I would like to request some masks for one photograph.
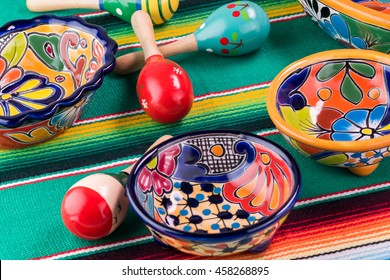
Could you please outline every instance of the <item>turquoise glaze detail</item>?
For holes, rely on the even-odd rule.
[[[199,50],[210,52],[221,55],[230,56],[236,56],[245,54],[253,51],[259,48],[261,44],[267,38],[270,31],[270,25],[268,17],[264,10],[258,5],[250,1],[236,1],[222,6],[213,12],[198,29],[194,32],[197,42]]]

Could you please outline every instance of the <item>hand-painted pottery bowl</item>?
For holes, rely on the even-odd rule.
[[[302,59],[290,65],[280,72],[272,82],[269,91],[267,102],[267,108],[271,119],[290,144],[303,154],[323,164],[347,168],[357,175],[365,176],[373,172],[383,158],[389,155],[390,137],[390,114],[389,110],[390,102],[390,56],[376,51],[351,49],[327,51],[315,54]]]
[[[317,22],[321,29],[333,38],[347,46],[353,48],[376,50],[385,53],[390,53],[390,4],[388,0],[369,1],[365,0],[299,0],[305,11],[313,20]]]
[[[296,162],[286,150],[271,142],[256,135],[234,131],[201,131],[174,137],[160,144],[146,153],[133,168],[127,183],[127,193],[133,208],[146,224],[157,242],[190,254],[209,256],[223,256],[250,250],[258,252],[264,250],[269,244],[275,232],[286,218],[296,201],[300,188],[300,173]]]
[[[27,20],[14,21],[0,27],[0,148],[19,148],[45,141],[59,134],[71,126],[80,116],[90,102],[94,92],[101,84],[105,75],[112,71],[115,65],[114,55],[117,49],[117,44],[109,37],[103,28],[89,24],[79,17],[64,17],[42,16]]]

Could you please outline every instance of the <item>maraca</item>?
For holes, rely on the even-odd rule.
[[[155,41],[153,26],[149,15],[143,11],[138,11],[133,14],[131,21],[132,27],[142,46],[146,62],[139,75],[136,87],[138,99],[144,110],[150,117],[159,122],[164,123],[171,123],[179,121],[187,115],[192,107],[194,96],[192,84],[190,78],[183,68],[173,61],[165,59],[159,51]]]
[[[107,174],[99,173],[88,176],[75,183],[67,192],[64,197],[61,207],[61,213],[62,219],[67,229],[72,233],[78,237],[89,240],[94,240],[102,238],[110,234],[121,224],[125,217],[129,206],[129,202],[125,190],[127,177],[133,167],[130,166],[118,174]],[[158,139],[149,149],[172,137],[169,135],[165,135]]]
[[[177,10],[179,5],[179,0],[156,0],[152,1],[130,0],[56,0],[26,0],[26,4],[29,10],[35,12],[42,12],[77,8],[81,8],[106,11],[115,16],[129,23],[133,13],[138,10],[143,10],[149,13],[154,24],[161,24],[169,20]]]
[[[183,37],[172,43],[166,44],[160,47],[159,50],[162,54],[166,58],[171,56],[188,52],[205,51],[224,56],[237,56],[246,54],[258,49],[268,36],[270,29],[270,25],[268,17],[264,10],[258,5],[249,1],[238,1],[223,5],[213,12],[200,26],[195,32]],[[142,52],[134,52],[118,57],[115,71],[119,74],[126,74],[140,69],[144,64]]]

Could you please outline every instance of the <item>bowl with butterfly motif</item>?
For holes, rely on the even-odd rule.
[[[291,64],[281,71],[271,83],[267,100],[267,107],[270,118],[288,142],[302,154],[320,163],[332,166],[347,168],[356,175],[366,176],[372,173],[383,159],[390,155],[389,149],[390,143],[390,114],[389,110],[390,102],[390,56],[377,51],[354,49],[341,49],[317,53],[301,59]]]
[[[299,0],[305,11],[318,25],[324,32],[341,43],[349,47],[353,48],[374,50],[389,54],[390,52],[390,2],[387,0]]]
[[[228,130],[214,130],[210,131],[197,131],[173,137],[151,149],[138,160],[129,176],[126,189],[133,210],[139,215],[158,243],[164,246],[172,247],[189,254],[205,256],[224,256],[247,251],[261,252],[267,248],[276,232],[292,209],[298,197],[301,185],[300,172],[296,161],[285,149],[266,139],[251,133]]]
[[[76,16],[65,17],[47,16],[41,16],[30,19],[13,21],[6,24],[0,28],[0,148],[6,149],[19,148],[43,142],[52,138],[69,128],[82,114],[90,102],[95,91],[101,86],[104,76],[111,72],[115,65],[116,42],[107,36],[107,32],[101,27],[90,24]]]

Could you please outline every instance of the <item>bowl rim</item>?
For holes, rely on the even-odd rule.
[[[95,36],[100,40],[106,48],[104,59],[105,63],[96,72],[93,78],[85,84],[76,89],[71,95],[64,99],[58,100],[39,110],[32,110],[24,112],[15,116],[0,116],[0,125],[1,125],[7,128],[14,128],[22,125],[25,121],[32,120],[42,121],[53,116],[59,107],[68,107],[73,105],[80,101],[85,95],[84,93],[96,90],[101,86],[104,76],[108,74],[114,70],[116,61],[115,54],[118,49],[117,43],[109,37],[107,31],[102,27],[94,24],[88,23],[82,18],[78,16],[66,16],[42,15],[29,19],[15,20],[7,23],[0,27],[0,36],[4,36],[8,33],[12,33],[18,30],[23,30],[37,26],[47,24],[60,24],[82,30]]]
[[[219,130],[200,130],[177,135],[162,142],[146,152],[134,165],[128,177],[126,185],[126,193],[131,205],[135,212],[139,215],[146,225],[150,226],[154,230],[165,235],[191,240],[208,244],[234,240],[239,237],[251,235],[264,229],[275,223],[285,215],[289,213],[294,206],[300,193],[301,187],[301,175],[299,167],[296,161],[290,153],[285,148],[274,142],[256,134],[237,130]],[[294,184],[293,189],[288,199],[280,209],[271,215],[266,217],[259,223],[230,232],[205,234],[203,233],[185,232],[157,222],[151,218],[138,201],[135,191],[135,181],[138,173],[151,159],[157,155],[159,151],[180,142],[187,137],[207,135],[219,135],[221,134],[230,135],[261,144],[265,143],[270,146],[274,146],[278,151],[277,153],[282,156],[284,160],[287,160],[294,179]]]
[[[354,19],[359,21],[363,21],[372,25],[380,27],[387,30],[390,30],[390,15],[367,7],[351,0],[316,0],[331,8],[353,18]]]
[[[278,90],[282,82],[289,76],[295,72],[299,71],[308,66],[328,60],[345,59],[363,59],[373,61],[390,67],[390,55],[385,54],[377,51],[357,49],[338,49],[336,50],[330,50],[317,53],[307,56],[292,63],[283,69],[273,80],[270,85],[266,102],[268,113],[273,123],[280,132],[297,141],[304,144],[315,148],[341,152],[363,152],[369,150],[384,148],[390,145],[390,135],[388,135],[373,139],[358,141],[332,141],[323,139],[319,139],[308,135],[287,124],[280,114],[276,104],[276,98]]]

